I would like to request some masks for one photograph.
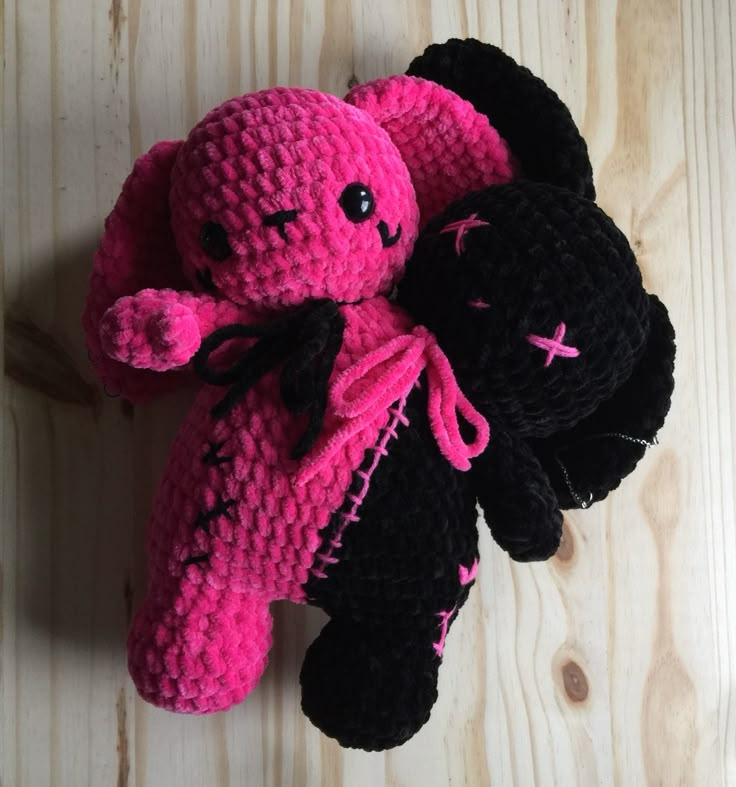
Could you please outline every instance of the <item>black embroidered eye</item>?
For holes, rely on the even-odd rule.
[[[214,222],[206,222],[202,227],[200,233],[200,244],[205,253],[214,260],[223,261],[233,253],[228,242],[227,234],[223,226]]]
[[[375,206],[374,198],[368,187],[360,183],[352,183],[345,187],[339,199],[339,203],[347,218],[354,223],[359,223],[367,219],[373,214]]]

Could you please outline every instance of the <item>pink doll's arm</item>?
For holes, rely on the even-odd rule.
[[[199,348],[202,339],[219,327],[236,322],[253,322],[253,315],[245,307],[207,295],[166,289],[144,289],[134,295],[120,298],[104,314],[100,327],[100,338],[103,350],[109,357],[136,368],[166,371],[187,364]]]

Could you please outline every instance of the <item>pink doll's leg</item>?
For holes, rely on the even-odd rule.
[[[267,602],[259,597],[226,589],[217,589],[202,582],[198,566],[187,566],[173,597],[150,594],[134,621],[128,640],[129,670],[138,690],[142,697],[153,704],[171,711],[200,714],[223,710],[239,702],[256,686],[267,663],[267,654],[271,644],[271,617]]]

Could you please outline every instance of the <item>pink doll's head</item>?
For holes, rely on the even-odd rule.
[[[356,86],[343,100],[308,89],[275,88],[233,99],[212,110],[191,132],[185,141],[159,142],[138,159],[109,218],[94,263],[83,321],[92,362],[107,388],[139,403],[168,388],[171,376],[125,366],[103,353],[98,330],[103,314],[119,298],[145,288],[197,289],[264,312],[297,305],[315,297],[347,303],[389,292],[400,277],[420,225],[465,193],[514,178],[515,164],[505,141],[473,105],[439,84],[415,77],[395,76]]]
[[[194,128],[182,146],[173,169],[170,202],[174,235],[188,278],[199,286],[239,303],[267,309],[296,305],[310,298],[329,298],[339,302],[353,302],[391,291],[418,236],[419,210],[409,171],[392,139],[366,112],[335,97],[311,90],[276,88],[234,99],[213,110]]]

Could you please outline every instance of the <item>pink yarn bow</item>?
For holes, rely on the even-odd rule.
[[[490,433],[488,422],[470,403],[459,388],[449,361],[438,345],[434,336],[425,328],[418,326],[409,334],[399,336],[365,356],[338,376],[331,387],[329,395],[330,410],[344,422],[324,445],[307,457],[298,473],[297,484],[303,484],[319,472],[348,440],[389,408],[391,404],[405,397],[416,383],[422,371],[427,369],[428,387],[428,414],[431,429],[441,453],[457,469],[463,471],[470,469],[470,459],[482,453],[488,444]],[[472,443],[466,443],[460,433],[458,414],[474,427],[476,433]],[[387,368],[380,374],[371,374],[383,365]]]

